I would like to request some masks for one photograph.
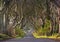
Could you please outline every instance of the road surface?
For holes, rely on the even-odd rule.
[[[28,35],[23,38],[19,39],[19,37],[17,40],[17,38],[6,40],[0,41],[1,42],[60,42],[60,40],[48,39],[41,39],[43,38],[37,39],[32,36],[32,35]]]
[[[14,38],[16,39],[12,39],[1,41],[0,42],[60,42],[60,40],[56,40],[50,39],[42,39],[30,38],[26,38],[18,39]]]

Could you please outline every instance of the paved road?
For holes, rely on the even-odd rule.
[[[3,41],[0,41],[1,42],[60,42],[60,40],[56,40],[50,39],[42,39],[30,38],[23,38],[21,39],[11,39]]]
[[[60,40],[56,40],[50,39],[37,39],[35,38],[31,35],[27,36],[29,35],[25,36],[24,38],[18,39],[16,38],[7,40],[1,41],[0,42],[60,42]]]

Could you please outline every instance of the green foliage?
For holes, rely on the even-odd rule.
[[[38,28],[37,32],[38,31],[37,33],[40,35],[48,35],[46,34],[50,33],[50,20],[48,20],[46,19],[44,27]]]
[[[48,21],[47,18],[44,26],[44,28],[49,28],[51,23],[49,19]]]
[[[25,34],[23,30],[19,28],[19,27],[18,25],[15,29],[16,32],[16,36],[19,37],[24,37]]]
[[[5,34],[0,34],[0,40],[11,38],[7,35]]]

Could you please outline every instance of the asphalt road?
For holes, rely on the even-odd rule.
[[[32,36],[32,35],[28,35],[23,38],[19,39],[20,38],[16,39],[18,38],[11,39],[0,41],[1,42],[60,42],[60,40],[48,39],[41,39],[43,38],[37,39]]]
[[[0,42],[60,42],[60,40],[56,40],[50,39],[42,39],[30,38],[26,38],[18,39],[14,38],[16,39],[12,39],[1,41]]]

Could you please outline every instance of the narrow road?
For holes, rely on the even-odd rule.
[[[60,40],[56,40],[50,39],[41,39],[43,38],[37,39],[32,36],[32,35],[28,35],[23,38],[19,39],[19,37],[17,40],[17,38],[6,40],[0,41],[1,42],[60,42]]]
[[[16,39],[12,39],[1,41],[0,42],[60,42],[60,40],[56,40],[50,39],[42,39],[30,38],[26,38],[18,39],[14,38]]]

